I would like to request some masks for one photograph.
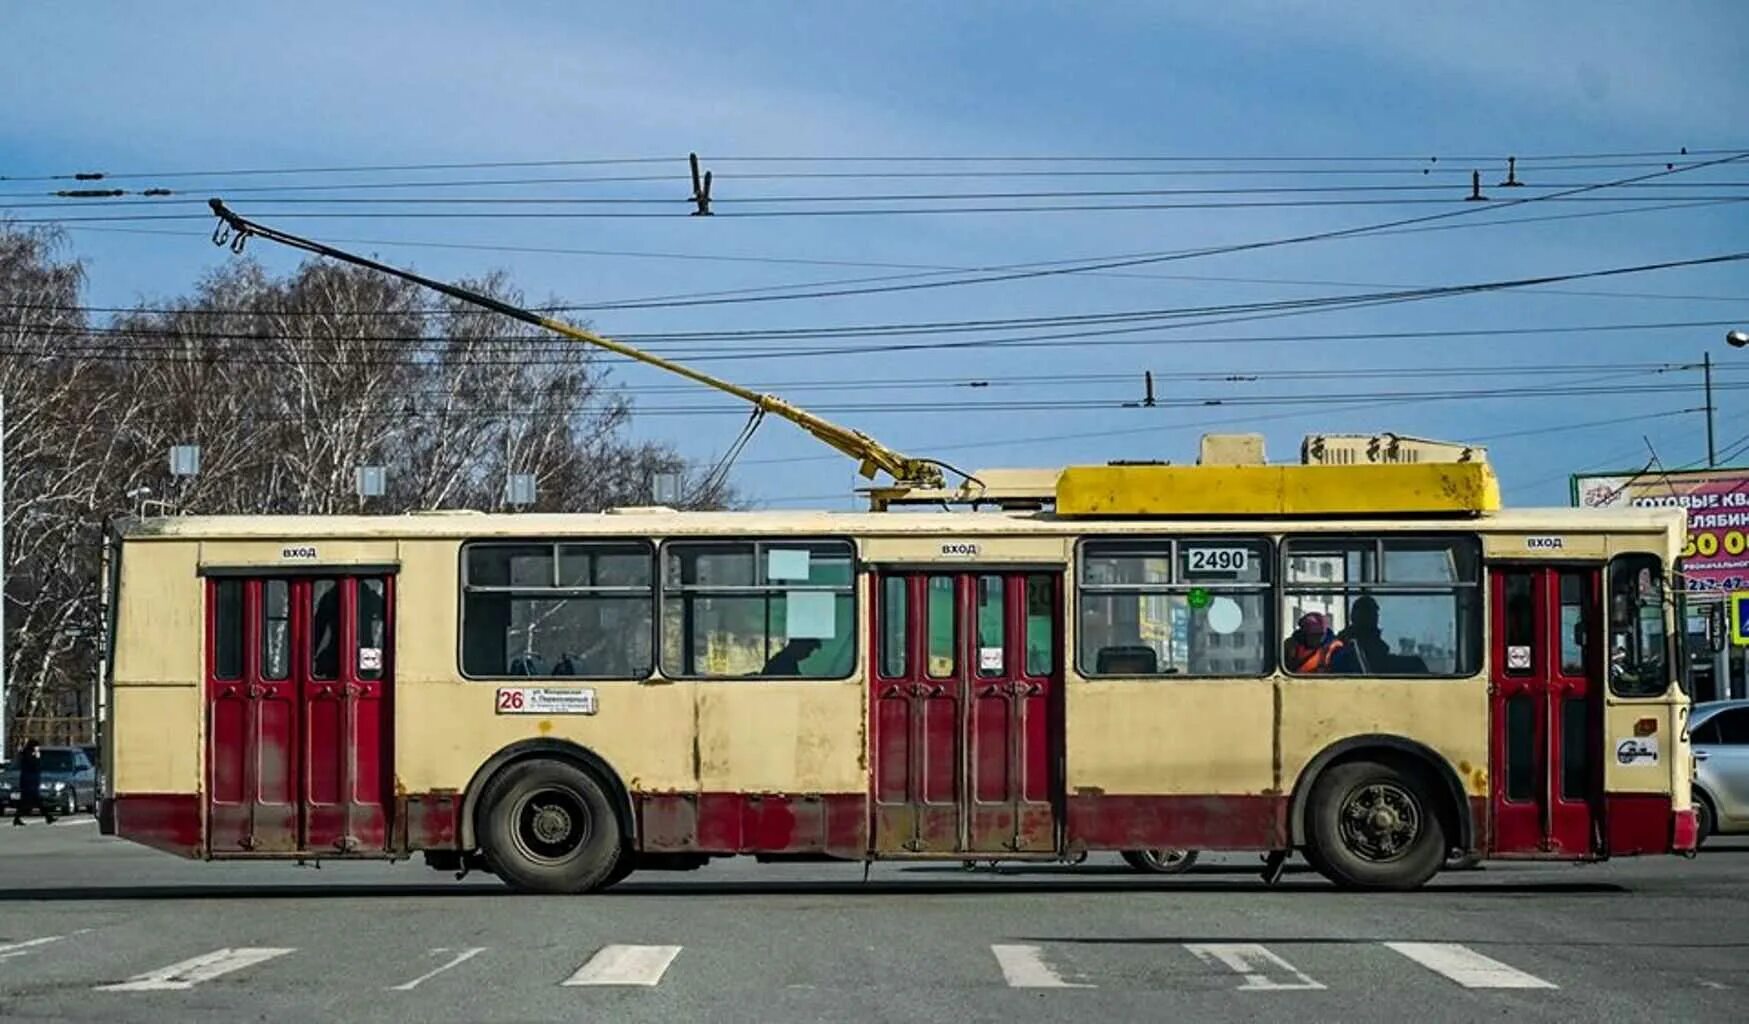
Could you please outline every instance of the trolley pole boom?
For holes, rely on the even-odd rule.
[[[221,223],[213,235],[214,242],[240,253],[247,238],[254,236],[406,280],[458,300],[676,374],[744,400],[757,409],[789,421],[826,444],[857,461],[860,475],[872,479],[878,471],[887,473],[897,484],[922,488],[939,488],[946,484],[939,464],[932,460],[909,457],[890,448],[863,433],[822,418],[775,395],[758,392],[556,318],[536,313],[472,290],[430,278],[250,221],[229,210],[219,198],[208,201]]]

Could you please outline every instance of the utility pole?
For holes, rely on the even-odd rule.
[[[1714,433],[1714,408],[1710,351],[1703,354],[1703,372],[1704,376],[1708,466],[1710,468],[1716,468],[1716,459]]]

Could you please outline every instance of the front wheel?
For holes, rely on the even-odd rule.
[[[624,854],[622,833],[612,805],[600,784],[588,773],[567,762],[540,759],[515,764],[495,778],[482,796],[483,816],[479,824],[481,844],[494,873],[518,890],[547,893],[580,893],[594,891],[612,882]]]
[[[1330,880],[1343,888],[1400,891],[1418,888],[1442,868],[1447,845],[1434,805],[1420,779],[1386,763],[1359,761],[1334,766],[1320,776],[1311,794],[1308,822],[1310,845],[1308,860]]]
[[[62,812],[63,816],[72,816],[78,813],[77,797],[75,793],[72,789],[68,789],[64,794],[62,801]]]
[[[1197,861],[1199,851],[1183,849],[1157,849],[1151,850],[1123,851],[1121,855],[1130,866],[1139,871],[1152,873],[1175,874],[1185,872]]]

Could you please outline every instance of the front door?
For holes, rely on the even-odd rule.
[[[1493,634],[1491,704],[1491,763],[1494,853],[1546,853],[1572,857],[1594,851],[1602,785],[1602,683],[1600,570],[1592,567],[1496,566],[1492,569]]]
[[[213,854],[306,852],[315,855],[386,850],[389,837],[391,645],[392,576],[315,576],[290,578],[221,577],[208,580],[208,837]]]
[[[883,572],[876,576],[875,651],[871,701],[875,850],[890,853],[952,852],[986,854],[1049,852],[1057,848],[1055,787],[1061,731],[1059,645],[1061,617],[1060,574],[1016,572]]]

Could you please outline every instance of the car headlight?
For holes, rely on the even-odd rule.
[[[54,781],[47,787],[52,791],[56,792],[63,791],[68,785],[62,781]]]

